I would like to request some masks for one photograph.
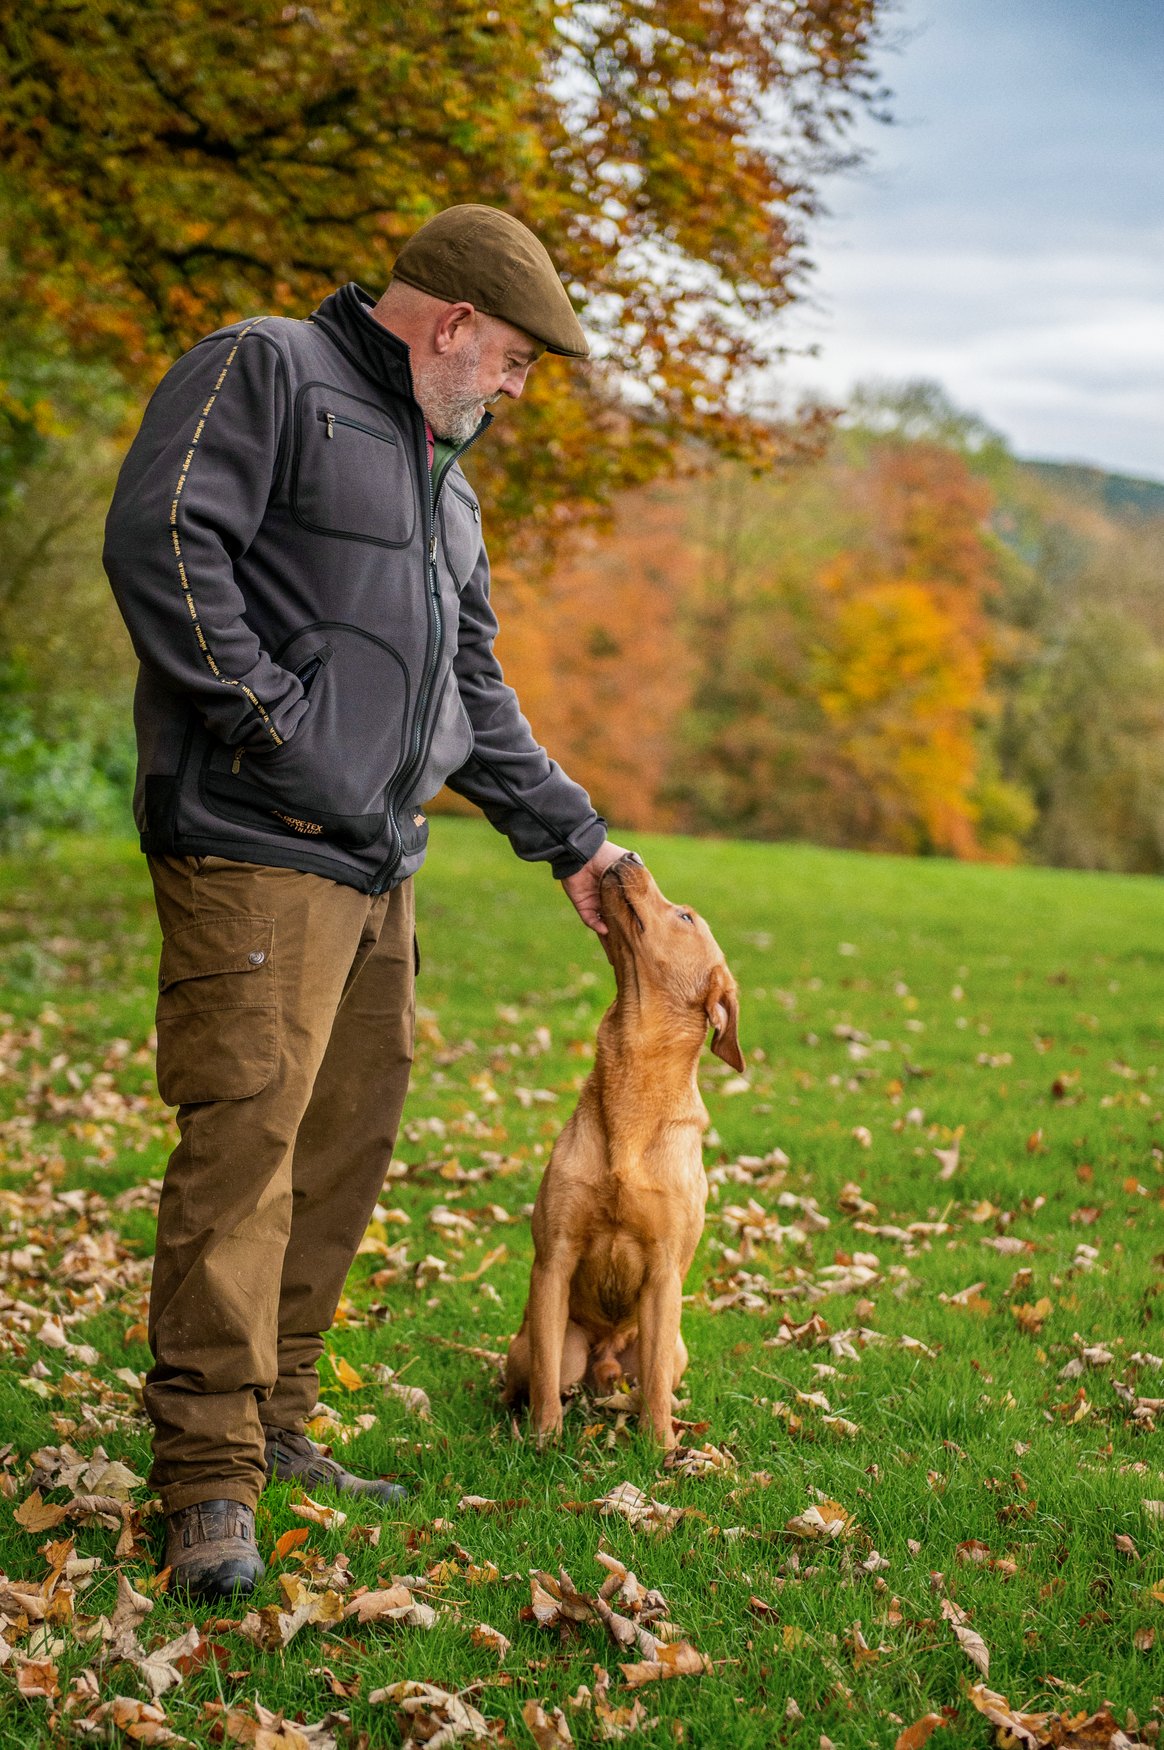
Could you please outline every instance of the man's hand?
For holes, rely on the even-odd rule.
[[[584,923],[601,936],[608,933],[599,909],[599,892],[600,880],[604,870],[628,854],[625,848],[606,841],[589,861],[574,875],[563,880],[561,885]]]

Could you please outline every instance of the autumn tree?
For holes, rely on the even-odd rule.
[[[806,269],[805,228],[822,174],[837,163],[857,107],[879,101],[872,61],[886,0],[519,0],[501,10],[465,0],[322,0],[313,7],[254,0],[6,0],[0,12],[0,163],[4,164],[7,244],[26,300],[52,315],[78,347],[104,355],[144,386],[204,331],[256,309],[303,315],[333,286],[352,277],[382,288],[400,244],[430,213],[461,200],[501,204],[538,229],[596,341],[594,366],[583,372],[547,360],[529,397],[481,452],[479,479],[508,526],[526,512],[596,503],[665,466],[685,435],[755,458],[773,453],[774,433],[733,410],[779,311],[795,296]]]

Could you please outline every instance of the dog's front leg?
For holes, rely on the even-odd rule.
[[[680,1330],[682,1279],[678,1271],[668,1262],[661,1262],[658,1268],[652,1270],[642,1291],[639,1308],[639,1383],[643,1406],[639,1424],[644,1431],[653,1431],[656,1439],[668,1449],[677,1444],[672,1428],[671,1403]]]
[[[528,1309],[530,1340],[530,1415],[537,1432],[539,1445],[558,1436],[562,1428],[561,1387],[561,1365],[568,1321],[569,1295],[573,1258],[559,1255],[546,1264],[535,1262],[532,1268]]]

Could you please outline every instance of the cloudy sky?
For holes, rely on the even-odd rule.
[[[1023,456],[1088,461],[1116,471],[1164,477],[1164,0],[903,0],[892,23],[901,46],[882,58],[897,124],[861,129],[875,156],[866,172],[835,181],[827,192],[832,217],[814,226],[812,251],[817,267],[810,302],[788,324],[786,339],[820,345],[820,357],[789,366],[793,381],[838,395],[861,377],[935,377],[955,398],[1003,431]]]

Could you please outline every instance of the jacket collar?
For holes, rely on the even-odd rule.
[[[311,319],[362,374],[378,385],[408,400],[415,400],[409,360],[409,347],[370,315],[376,300],[355,282],[349,282],[323,300]]]
[[[358,370],[376,384],[403,398],[415,402],[409,347],[370,314],[377,300],[355,282],[349,282],[324,299],[310,320],[320,328]],[[486,412],[472,437],[455,452],[454,460],[475,442],[493,422],[493,415]]]

